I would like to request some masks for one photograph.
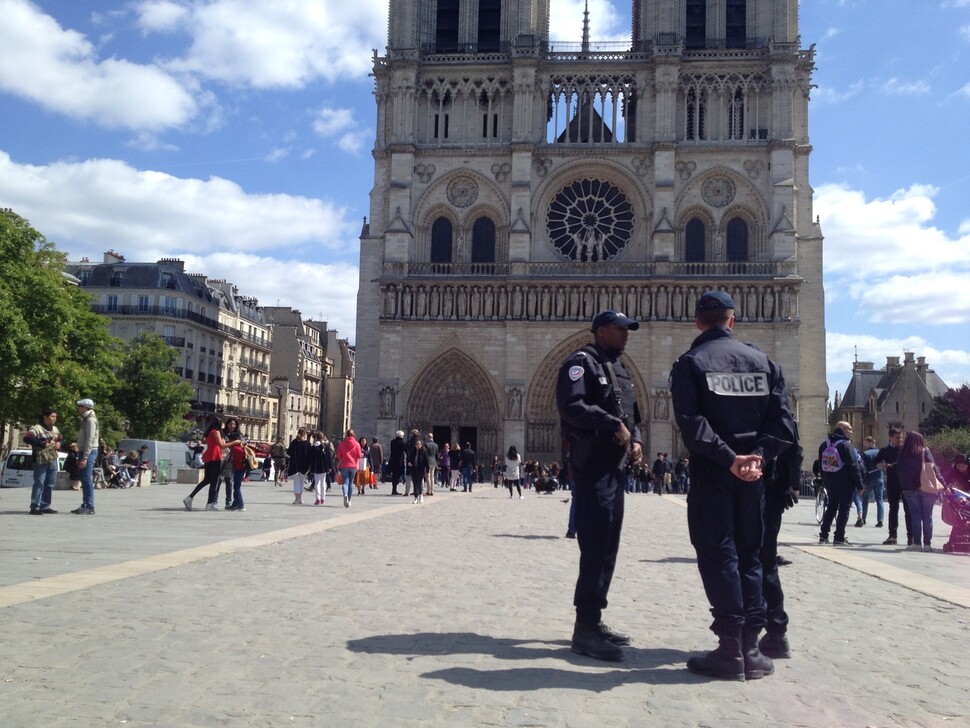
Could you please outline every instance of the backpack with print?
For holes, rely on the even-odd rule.
[[[837,443],[832,441],[831,439],[827,439],[825,448],[821,451],[820,460],[821,468],[823,472],[833,473],[839,471],[843,468],[844,464],[841,454],[837,447]]]

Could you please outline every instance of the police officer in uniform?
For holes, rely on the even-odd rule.
[[[556,389],[557,402],[575,485],[575,521],[580,553],[579,573],[574,596],[576,620],[571,646],[572,651],[598,659],[615,661],[623,658],[622,646],[630,644],[630,636],[612,630],[602,622],[602,611],[607,607],[607,596],[615,567],[623,519],[625,468],[627,462],[638,463],[642,456],[642,441],[639,428],[640,418],[634,387],[619,357],[625,349],[630,330],[637,330],[640,324],[613,309],[596,314],[592,322],[595,343],[571,354],[560,368]]]
[[[758,636],[766,624],[766,607],[762,589],[762,572],[759,554],[764,532],[762,467],[796,442],[795,426],[780,368],[757,348],[733,339],[734,301],[724,291],[708,291],[696,303],[696,324],[701,333],[673,367],[670,383],[675,417],[690,455],[692,484],[688,497],[688,522],[691,541],[696,551],[699,570],[714,620],[711,629],[719,638],[719,647],[706,655],[688,658],[687,667],[693,672],[718,678],[739,680],[760,678],[773,672],[773,662],[759,651]]]

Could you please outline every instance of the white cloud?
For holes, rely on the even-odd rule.
[[[914,95],[923,95],[931,93],[930,85],[926,82],[921,80],[913,81],[904,81],[895,77],[892,77],[881,84],[881,90],[885,93],[895,95],[909,96]]]
[[[871,281],[873,276],[903,275],[933,270],[942,264],[961,266],[970,269],[970,239],[949,239],[946,233],[931,224],[937,210],[933,199],[937,189],[928,186],[916,185],[896,192],[887,199],[866,199],[864,192],[839,184],[824,184],[815,189],[814,210],[820,217],[826,239],[825,274],[837,274],[847,278]]]
[[[148,248],[164,255],[187,250],[214,253],[222,251],[244,252],[280,250],[284,255],[295,246],[323,247],[342,253],[341,258],[355,254],[359,224],[346,220],[347,211],[321,200],[282,194],[249,194],[233,181],[215,177],[205,180],[175,177],[161,172],[139,170],[117,160],[91,160],[79,162],[58,162],[43,166],[17,164],[5,153],[0,151],[0,206],[13,208],[62,249],[73,255],[95,255],[107,248],[140,252]]]
[[[29,100],[55,112],[81,119],[92,120],[102,126],[152,130],[157,130],[186,123],[198,113],[199,105],[188,88],[162,69],[112,58],[99,60],[92,44],[79,33],[61,28],[56,21],[25,0],[0,0],[0,74],[0,89]]]
[[[384,47],[387,22],[387,0],[365,0],[348,4],[336,1],[269,3],[258,0],[212,0],[208,2],[195,2],[190,6],[191,18],[184,24],[194,34],[191,46],[186,56],[171,60],[170,67],[229,83],[264,88],[300,88],[319,77],[333,84],[353,79],[364,80],[371,69],[371,49]]]
[[[281,161],[289,156],[289,150],[285,148],[274,148],[264,157],[265,161],[274,163]]]
[[[137,24],[145,32],[160,32],[173,30],[188,15],[188,10],[184,5],[168,0],[146,0],[137,4],[135,8],[137,15]]]
[[[313,128],[316,133],[321,136],[332,136],[356,126],[353,109],[345,108],[338,109],[330,108],[323,108],[317,114],[313,124]]]
[[[317,114],[312,126],[315,132],[321,137],[338,137],[337,146],[343,151],[353,154],[358,154],[364,149],[364,145],[372,138],[372,130],[359,129],[353,110],[345,108],[322,108]]]
[[[865,89],[865,82],[861,80],[857,80],[844,89],[837,89],[829,86],[821,85],[816,89],[812,90],[811,95],[813,103],[838,103],[854,97],[860,94]]]

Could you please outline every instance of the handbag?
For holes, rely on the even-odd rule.
[[[920,491],[924,493],[935,495],[942,491],[944,487],[937,475],[934,463],[928,461],[924,461],[921,468],[920,479]]]
[[[343,477],[340,471],[338,469],[336,476],[336,481],[337,485],[342,485],[343,483]]]

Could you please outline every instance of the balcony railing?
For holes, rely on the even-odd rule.
[[[132,316],[144,318],[172,318],[192,321],[209,328],[220,329],[220,325],[218,321],[193,311],[189,311],[186,309],[161,306],[155,306],[145,307],[137,305],[92,304],[91,308],[93,312],[114,317],[123,316]]]
[[[726,278],[761,277],[783,277],[796,274],[795,261],[698,262],[666,261],[635,263],[606,262],[578,262],[480,263],[433,263],[427,262],[385,263],[383,274],[387,277],[434,278],[491,278],[530,279],[579,278],[602,277],[608,278],[685,277]]]
[[[184,337],[166,336],[161,337],[165,342],[167,344],[174,347],[181,348],[185,346],[186,341]]]

